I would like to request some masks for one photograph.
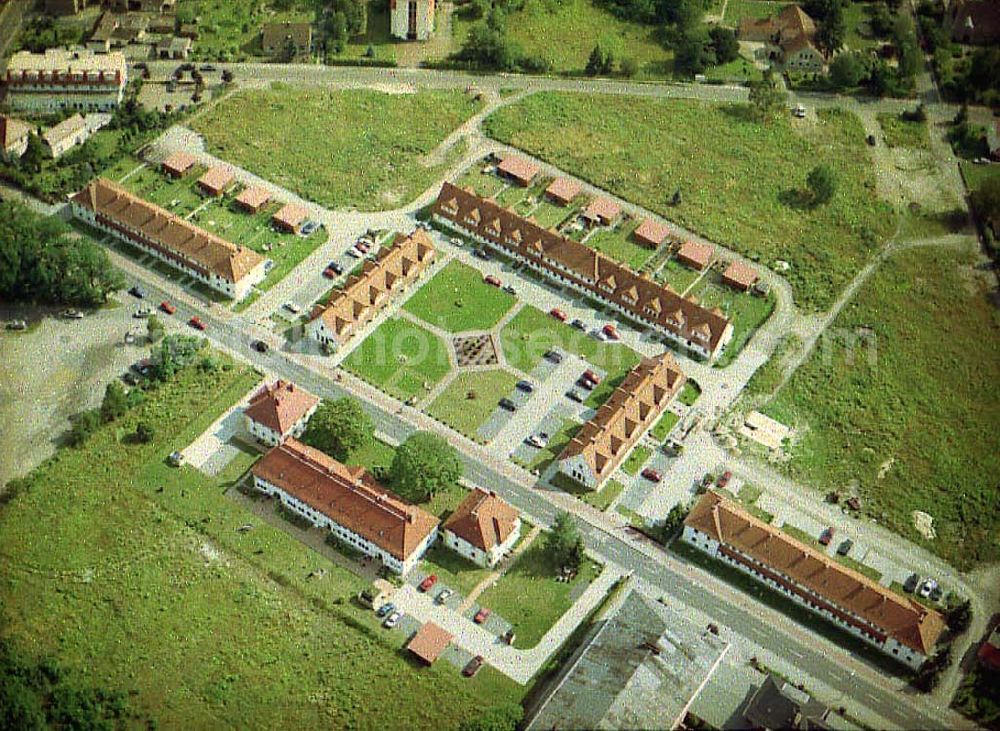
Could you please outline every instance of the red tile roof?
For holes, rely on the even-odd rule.
[[[498,172],[525,184],[529,184],[539,172],[539,166],[532,162],[523,158],[512,155],[508,155],[501,160],[497,167]]]
[[[250,186],[244,189],[236,198],[236,202],[250,209],[255,211],[264,205],[271,199],[271,195],[269,191],[261,187]]]
[[[621,207],[614,201],[609,198],[601,196],[594,199],[587,205],[582,214],[584,218],[595,220],[607,223],[616,220],[621,213]]]
[[[438,527],[438,519],[417,507],[409,504],[377,483],[361,466],[348,467],[319,451],[289,438],[285,443],[270,450],[252,469],[253,474],[300,500],[340,525],[370,541],[401,561],[407,560],[417,548]]]
[[[450,633],[431,622],[427,622],[420,628],[407,645],[407,649],[427,664],[432,664],[449,645],[453,637]]]
[[[562,177],[558,177],[552,181],[545,191],[546,194],[561,203],[566,204],[570,203],[575,197],[579,195],[582,189],[581,184],[574,180]]]
[[[646,219],[634,230],[633,236],[641,242],[650,246],[656,247],[663,243],[669,235],[670,231],[669,227],[652,219]]]
[[[740,261],[733,261],[726,269],[723,273],[722,277],[724,282],[731,285],[746,289],[753,285],[759,279],[759,275],[756,270]]]
[[[174,174],[183,174],[197,163],[197,159],[192,155],[183,151],[179,151],[171,154],[163,160],[162,165],[163,169]]]
[[[519,514],[515,509],[497,496],[494,492],[475,487],[442,526],[442,530],[448,530],[467,542],[483,551],[487,552],[506,541],[518,526]]]
[[[216,274],[231,282],[238,282],[263,261],[262,257],[251,249],[233,244],[159,207],[136,196],[119,184],[100,177],[71,198],[72,202],[119,226],[134,230],[154,247],[181,259],[183,264],[210,274]],[[136,236],[130,229],[126,235]]]
[[[940,614],[890,590],[750,514],[737,504],[710,490],[698,502],[685,520],[685,524],[777,571],[839,608],[861,618],[845,617],[846,621],[853,621],[861,627],[894,638],[901,644],[929,656],[944,628],[944,620]]]
[[[215,166],[206,171],[197,181],[198,185],[214,193],[220,193],[226,189],[234,180],[234,173],[228,168],[220,166]]]
[[[707,267],[711,262],[714,255],[714,249],[711,245],[693,241],[685,241],[677,252],[677,258],[683,263],[701,270]]]
[[[319,398],[290,382],[279,380],[273,384],[263,386],[250,400],[244,413],[250,419],[282,435],[287,435],[300,420],[315,406],[319,403]]]
[[[308,217],[308,211],[303,207],[290,203],[285,205],[274,214],[272,218],[274,222],[292,229],[297,229]]]

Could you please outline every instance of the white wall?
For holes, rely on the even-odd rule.
[[[409,0],[394,0],[390,0],[390,17],[391,33],[395,38],[407,39],[409,31]],[[433,3],[426,0],[416,0],[416,40],[426,40],[433,34],[434,26],[434,14]],[[396,6],[392,7],[393,1]]]

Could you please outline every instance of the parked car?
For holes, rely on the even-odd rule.
[[[211,64],[205,64],[200,67],[201,72],[213,72],[217,70],[215,66]]]
[[[492,286],[498,287],[498,288],[502,286],[502,281],[497,277],[493,275],[486,275],[483,281],[488,284]]]
[[[732,477],[731,471],[726,470],[722,474],[718,479],[716,484],[720,488],[725,488],[729,483]]]
[[[608,324],[604,325],[601,331],[606,337],[612,340],[620,340],[620,336],[614,324]]]
[[[936,602],[940,601],[943,595],[943,589],[939,586],[935,585],[930,594],[929,599]]]
[[[360,240],[355,243],[355,248],[359,251],[363,253],[368,253],[371,249],[371,245],[367,242],[363,240]]]
[[[363,254],[353,247],[349,248],[346,253],[350,257],[357,259],[362,258]]]
[[[252,348],[259,353],[268,353],[269,347],[267,343],[261,340],[255,340],[252,344]]]
[[[386,616],[396,609],[394,605],[391,601],[380,606],[375,612],[377,616],[381,618]]]
[[[173,451],[168,457],[168,465],[175,467],[180,467],[184,462],[184,456],[182,452],[178,451]]]
[[[390,629],[394,628],[398,623],[402,616],[401,612],[398,611],[394,611],[384,620],[383,625],[384,627]]]
[[[66,309],[61,312],[61,316],[66,319],[83,319],[84,315],[81,311],[74,309]]]
[[[165,300],[160,303],[159,307],[161,311],[169,315],[173,315],[176,311],[176,307],[168,301]]]
[[[6,329],[14,331],[23,331],[27,329],[27,322],[24,320],[11,320],[6,325]]]
[[[517,636],[512,626],[502,635],[501,639],[504,643],[508,645],[512,645]]]
[[[525,439],[525,443],[536,448],[545,448],[546,442],[536,435],[530,435]]]
[[[800,104],[792,108],[792,113],[794,117],[799,118],[805,118],[806,114],[806,109]]]
[[[426,592],[430,590],[435,584],[438,580],[436,575],[432,574],[424,578],[419,585],[418,588],[421,592]]]
[[[513,401],[506,397],[499,400],[498,405],[502,408],[510,412],[516,412],[517,406]]]
[[[531,393],[534,391],[534,387],[532,383],[526,380],[521,380],[517,382],[516,387],[520,390],[526,393]]]
[[[308,236],[315,232],[321,225],[319,222],[313,221],[308,221],[300,227],[300,235],[304,237]]]
[[[596,385],[600,385],[602,378],[592,370],[588,368],[582,375],[583,378],[594,383]]]
[[[450,238],[450,243],[455,246],[460,247],[462,246],[462,240],[457,237],[454,237]]]
[[[927,578],[921,585],[917,595],[923,598],[927,598],[931,596],[932,592],[939,588],[938,583],[932,578]]]
[[[289,312],[293,314],[298,314],[301,312],[301,308],[295,304],[291,302],[287,302],[283,304],[283,308]]]
[[[870,134],[866,136],[866,141],[869,146],[875,146],[876,144],[876,139],[874,135]]]
[[[581,376],[576,382],[576,386],[577,385],[589,391],[593,390],[595,388],[595,384],[591,381]]]
[[[506,285],[503,287],[503,291],[509,294],[514,295],[516,294],[516,291],[514,287],[510,285]]]
[[[819,538],[819,543],[824,546],[828,546],[830,544],[835,533],[834,527],[828,527],[823,530]]]
[[[645,468],[641,473],[642,477],[652,482],[659,483],[662,479],[662,475],[659,471],[652,468]]]
[[[138,319],[147,318],[152,314],[151,308],[145,307],[140,307],[133,313],[133,317]]]
[[[482,248],[478,248],[474,251],[474,255],[478,258],[488,261],[491,258],[489,253],[486,249]]]
[[[435,602],[440,605],[443,605],[454,593],[451,589],[445,588],[439,593],[435,599]]]
[[[584,331],[586,330],[586,324],[580,319],[574,319],[570,324],[570,326],[577,330]]]
[[[578,403],[583,403],[584,399],[582,395],[574,389],[570,389],[572,390],[567,391],[565,395],[571,400]]]
[[[556,319],[564,323],[568,318],[567,314],[562,310],[558,308],[552,308],[549,314]]]
[[[562,354],[557,351],[553,350],[548,350],[544,355],[545,358],[551,362],[558,364],[562,362],[563,358]]]
[[[473,619],[475,623],[479,624],[483,624],[488,618],[491,614],[491,609],[484,607],[480,607]]]
[[[134,285],[133,287],[129,288],[128,293],[134,297],[141,299],[145,298],[146,294],[144,290],[138,285]]]
[[[853,541],[850,539],[846,539],[841,542],[837,549],[836,553],[842,556],[846,556],[849,552],[853,546]]]
[[[463,676],[468,677],[472,677],[476,675],[484,662],[483,656],[477,655],[470,660],[465,666],[462,671]]]
[[[915,573],[911,573],[907,578],[903,584],[903,590],[908,593],[914,592],[920,583],[920,576]]]
[[[322,276],[329,279],[333,279],[338,275],[332,268],[328,267],[322,271]]]
[[[130,368],[136,373],[142,376],[146,376],[151,373],[153,366],[153,361],[148,358],[143,358],[131,365]]]
[[[193,316],[189,321],[189,325],[194,328],[202,331],[206,330],[206,324],[197,316]]]

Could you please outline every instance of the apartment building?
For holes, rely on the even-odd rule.
[[[518,511],[498,496],[495,492],[476,487],[442,525],[442,536],[444,545],[480,566],[493,567],[509,552],[520,537],[521,521]]]
[[[247,432],[257,441],[270,446],[276,446],[291,437],[298,438],[305,430],[308,422],[318,407],[321,399],[290,382],[280,380],[264,386],[252,396],[244,412],[244,416]]]
[[[447,182],[443,185],[431,213],[435,220],[507,255],[550,278],[577,291],[596,298],[624,317],[654,331],[668,342],[699,358],[711,360],[718,356],[732,337],[733,326],[718,308],[711,310],[681,296],[665,284],[659,284],[614,261],[586,245],[544,228],[489,200]]]
[[[50,113],[68,109],[79,111],[114,111],[122,100],[127,82],[127,69],[124,56],[119,52],[99,54],[86,50],[47,49],[44,53],[18,52],[11,57],[3,77],[7,102],[12,109],[40,113]]]
[[[668,351],[657,357],[643,359],[626,377],[591,419],[584,424],[558,457],[558,471],[587,488],[596,490],[611,476],[680,390],[686,379],[676,360]]]

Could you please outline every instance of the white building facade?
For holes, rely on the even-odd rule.
[[[127,82],[127,66],[123,55],[119,52],[96,54],[88,50],[70,51],[62,49],[48,49],[42,55],[21,51],[12,56],[3,77],[7,103],[13,109],[37,113],[50,113],[64,110],[112,112],[121,104]]]
[[[484,550],[464,539],[447,529],[442,532],[442,539],[445,546],[482,567],[489,568],[493,567],[510,551],[520,538],[521,522],[518,517],[515,529],[502,543],[498,543],[488,550]]]
[[[426,40],[432,36],[434,31],[435,7],[435,0],[390,0],[390,19],[391,33],[393,37],[406,40]]]

